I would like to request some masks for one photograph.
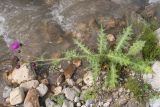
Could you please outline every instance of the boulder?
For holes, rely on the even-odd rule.
[[[40,107],[39,100],[39,94],[37,90],[33,88],[29,89],[29,90],[24,101],[24,107]]]
[[[12,81],[12,82],[20,84],[20,83],[31,80],[35,79],[36,75],[34,71],[32,69],[31,71],[31,66],[28,64],[24,64],[20,66],[21,67],[17,69],[15,68],[12,73],[10,78]]]
[[[24,91],[27,91],[32,88],[37,88],[39,84],[39,81],[37,80],[30,80],[32,81],[28,81],[20,84],[20,87],[24,89]]]
[[[22,88],[18,87],[14,89],[13,89],[10,94],[10,103],[11,105],[15,105],[19,104],[23,102],[25,96],[24,91]]]

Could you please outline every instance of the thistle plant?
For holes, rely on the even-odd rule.
[[[110,88],[115,88],[118,82],[118,72],[120,72],[118,65],[119,66],[122,68],[122,67],[126,67],[134,71],[144,73],[148,73],[152,71],[150,66],[148,62],[147,62],[142,59],[136,57],[137,54],[140,53],[145,44],[145,41],[140,40],[136,40],[130,47],[127,52],[124,49],[129,45],[128,41],[131,40],[131,37],[133,33],[132,28],[133,27],[129,26],[127,28],[123,30],[122,34],[119,35],[118,37],[119,37],[116,42],[116,47],[115,45],[114,49],[110,49],[107,42],[107,37],[105,33],[103,28],[101,27],[98,38],[98,47],[97,52],[94,52],[81,42],[77,40],[74,40],[74,43],[78,46],[81,51],[79,53],[76,49],[74,50],[67,51],[65,54],[65,58],[72,59],[78,58],[85,59],[89,62],[89,66],[92,71],[94,81],[96,81],[100,75],[101,67],[101,66],[103,63],[107,63],[109,65],[109,69],[107,77],[105,81],[105,85],[106,85]]]

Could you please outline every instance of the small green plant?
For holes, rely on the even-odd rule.
[[[128,44],[128,40],[130,40],[133,33],[132,32],[132,27],[131,26],[127,27],[119,37],[117,41],[117,43],[113,51],[111,48],[110,50],[107,44],[106,34],[104,33],[104,29],[101,27],[98,39],[98,48],[97,52],[94,52],[89,49],[89,48],[79,41],[75,40],[74,41],[81,51],[81,53],[79,53],[75,50],[67,51],[65,55],[66,58],[74,59],[75,58],[82,58],[86,59],[89,63],[92,70],[94,81],[96,81],[99,76],[101,67],[100,69],[101,64],[106,63],[108,63],[110,68],[109,69],[109,74],[106,79],[105,84],[111,88],[114,88],[118,82],[117,79],[119,77],[118,75],[119,69],[117,69],[117,66],[126,67],[127,67],[136,71],[147,73],[151,72],[152,71],[150,66],[149,66],[147,62],[143,61],[143,59],[138,59],[136,56],[142,49],[145,44],[145,42],[140,40],[138,40],[134,43],[133,43],[128,52],[125,52],[123,49],[127,47],[129,43]]]
[[[92,100],[96,99],[97,93],[95,89],[91,88],[87,90],[85,90],[83,97],[83,98],[86,102],[88,100]]]
[[[53,100],[56,104],[61,105],[62,105],[65,99],[64,95],[59,95],[55,96],[52,96],[50,97],[52,101]]]

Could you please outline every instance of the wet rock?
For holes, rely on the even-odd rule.
[[[20,83],[31,80],[35,79],[36,75],[34,71],[32,70],[31,69],[30,65],[28,64],[24,64],[22,65],[21,65],[19,69],[17,69],[15,68],[12,73],[10,79],[11,77],[12,82],[20,84]]]
[[[62,107],[74,107],[74,106],[73,102],[67,100],[66,99],[63,103]]]
[[[60,86],[56,87],[53,89],[54,95],[58,95],[62,92],[62,88],[63,87]]]
[[[14,89],[8,86],[5,86],[3,92],[3,98],[6,98],[10,96],[10,92]]]
[[[89,86],[91,86],[93,83],[93,77],[91,72],[87,72],[84,76],[83,79],[84,83]]]
[[[36,88],[42,98],[47,92],[48,90],[48,87],[44,84],[41,83],[37,88]]]
[[[55,103],[51,100],[48,98],[45,100],[45,103],[46,107],[54,107],[55,105]]]
[[[64,75],[66,79],[67,79],[71,78],[73,74],[76,69],[75,65],[71,63],[70,63],[66,69],[64,69]]]
[[[10,103],[11,105],[15,105],[19,104],[23,102],[25,96],[24,91],[22,88],[18,87],[14,89],[13,89],[10,94]]]
[[[143,77],[144,81],[145,81],[150,84],[151,84],[152,88],[157,91],[160,91],[160,84],[159,86],[160,82],[160,62],[158,61],[156,61],[152,66],[153,73],[151,74],[144,74]]]
[[[71,86],[75,85],[75,82],[71,79],[66,79],[66,82],[69,83],[67,84]]]
[[[69,100],[73,101],[77,93],[74,89],[70,88],[65,88],[63,91],[65,95],[65,97]]]
[[[20,84],[20,87],[24,89],[24,91],[27,91],[32,88],[37,88],[39,84],[39,81],[37,80],[30,80],[32,81],[28,81]]]
[[[29,89],[29,90],[24,101],[24,107],[40,107],[39,100],[39,94],[36,89],[32,88],[33,89]]]

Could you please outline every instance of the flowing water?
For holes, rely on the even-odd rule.
[[[23,58],[27,60],[37,57],[41,57],[43,55],[48,57],[52,56],[55,52],[61,52],[67,49],[72,46],[72,36],[66,34],[66,32],[71,32],[75,30],[76,25],[82,21],[88,21],[93,18],[96,18],[100,16],[104,16],[108,17],[112,16],[117,17],[123,17],[123,16],[129,6],[129,10],[135,10],[144,5],[146,0],[126,0],[124,3],[124,0],[0,0],[0,57],[0,65],[5,54],[6,56],[9,52],[8,47],[13,40],[19,40],[23,45],[20,55]],[[5,83],[1,82],[0,85],[0,92],[4,88]],[[53,1],[48,4],[47,5],[46,1]],[[1,93],[0,96],[1,99]]]

